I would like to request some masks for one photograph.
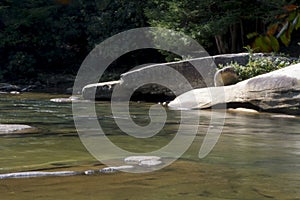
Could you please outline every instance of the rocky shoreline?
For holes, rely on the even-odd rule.
[[[300,73],[298,70],[299,66],[287,67],[289,69],[293,68],[292,72],[284,73],[288,70],[279,70],[244,81],[238,83],[238,77],[231,66],[218,70],[217,65],[225,65],[229,63],[236,63],[240,65],[246,65],[250,57],[254,58],[269,57],[273,59],[272,55],[260,53],[255,54],[243,53],[237,54],[226,54],[193,59],[176,62],[158,64],[154,64],[135,69],[120,75],[120,80],[90,84],[83,87],[82,90],[78,87],[75,92],[70,86],[70,78],[65,85],[63,81],[57,80],[54,85],[49,84],[48,86],[38,83],[31,85],[25,85],[19,86],[6,83],[0,83],[0,93],[18,94],[22,92],[57,92],[59,89],[61,93],[77,95],[81,93],[83,100],[111,100],[114,89],[118,91],[114,93],[114,100],[126,100],[156,102],[171,102],[168,106],[172,109],[206,109],[219,104],[226,104],[228,108],[233,108],[242,107],[254,109],[259,111],[276,112],[291,114],[300,114],[299,109],[299,90],[298,86]],[[224,90],[226,95],[223,100],[213,104],[210,95],[211,89],[215,93],[219,93]],[[68,99],[54,99],[53,102],[71,102],[75,100],[70,98]],[[184,81],[177,80],[171,78],[177,76],[176,72],[184,77]],[[192,94],[202,98],[197,99],[198,103],[188,98]],[[179,101],[185,106],[177,105]],[[170,86],[170,88],[163,86],[164,84]],[[58,84],[64,84],[64,88]],[[150,84],[142,84],[146,82]]]
[[[260,111],[285,113],[299,115],[299,94],[300,66],[298,65],[288,67],[265,74],[240,82],[237,75],[232,67],[228,67],[218,70],[217,65],[221,64],[223,65],[234,62],[241,65],[246,65],[249,60],[250,53],[240,53],[238,54],[229,54],[200,58],[177,62],[150,65],[122,74],[120,80],[86,85],[82,90],[82,95],[84,99],[93,100],[111,100],[114,88],[122,88],[122,92],[114,93],[114,100],[126,100],[126,94],[132,94],[130,100],[162,102],[165,101],[171,101],[169,105],[170,109],[207,109],[213,106],[225,104],[229,108],[245,107]],[[177,71],[186,78],[187,82],[182,83],[178,80],[176,84],[172,78],[170,82],[162,82],[170,77],[175,76],[172,71]],[[277,59],[268,54],[259,53],[251,55],[253,58],[266,57]],[[155,79],[156,81],[172,85],[172,90],[155,83]],[[143,83],[145,80],[149,82],[153,81],[154,83],[144,85],[140,87],[138,83]],[[171,71],[163,70],[168,67],[172,69]],[[216,99],[212,99],[211,94],[213,94]],[[226,95],[221,97],[222,94]]]

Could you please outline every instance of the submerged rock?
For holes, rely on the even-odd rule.
[[[161,157],[155,156],[131,156],[124,159],[124,162],[127,163],[138,165],[142,167],[151,167],[156,166],[162,164]]]
[[[131,157],[126,157],[124,160],[124,162],[128,163],[137,164],[138,164],[143,161],[157,161],[161,159],[161,157],[155,156],[129,156]]]
[[[140,166],[144,166],[147,167],[156,166],[162,164],[162,161],[158,160],[142,160],[141,163],[140,161],[138,165]]]
[[[75,101],[80,101],[80,97],[78,96],[71,96],[68,98],[54,98],[49,100],[52,102],[63,103],[67,103]]]
[[[263,111],[278,112],[282,112],[292,114],[300,114],[300,64],[296,64],[291,66],[252,78],[238,83],[234,85],[219,87],[215,87],[196,89],[192,90],[181,95],[167,105],[174,109],[200,109],[209,108],[218,104],[239,103],[247,103],[256,107]]]
[[[36,171],[20,172],[12,173],[0,174],[0,179],[20,178],[27,178],[40,177],[59,176],[66,176],[85,175],[89,175],[105,173],[112,173],[120,171],[125,170],[133,169],[135,167],[131,165],[124,165],[122,166],[108,167],[98,170],[75,171],[60,171],[54,172],[40,171]]]
[[[20,172],[14,173],[0,174],[0,179],[17,178],[28,178],[37,177],[54,176],[68,176],[77,175],[78,173],[79,172],[71,171],[67,171],[51,172],[33,171],[29,171],[31,172]]]
[[[119,171],[132,169],[135,167],[131,165],[122,165],[124,166],[109,167],[104,168],[99,170],[100,173],[111,173]]]
[[[11,134],[16,133],[20,134],[18,133],[26,133],[36,131],[36,128],[32,127],[28,125],[16,124],[0,124],[0,135]]]

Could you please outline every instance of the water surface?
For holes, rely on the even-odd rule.
[[[108,174],[85,176],[28,178],[22,179],[4,179],[0,180],[1,199],[92,199],[250,199],[300,199],[300,118],[286,118],[280,115],[263,113],[259,114],[227,113],[221,137],[211,153],[203,159],[198,159],[198,152],[210,122],[210,115],[219,116],[219,112],[202,111],[199,126],[199,130],[193,144],[181,158],[166,168],[151,173],[135,174],[120,172],[113,174]],[[16,172],[34,170],[55,171],[70,170],[83,171],[89,169],[98,169],[106,167],[90,155],[78,137],[73,121],[71,103],[60,103],[50,102],[50,98],[66,97],[62,95],[38,94],[28,94],[15,95],[0,95],[0,123],[26,124],[36,127],[37,131],[30,133],[5,135],[0,137],[0,173]],[[145,140],[129,137],[116,127],[114,119],[109,108],[109,102],[100,102],[96,105],[99,122],[104,131],[115,144],[127,150],[135,152],[144,151],[152,151],[166,145],[176,135],[180,119],[179,111],[168,111],[168,118],[163,130],[156,136]],[[151,103],[131,103],[131,114],[137,124],[146,125],[149,121],[148,110]],[[191,117],[195,115],[195,111],[188,111]],[[188,138],[190,133],[186,133]]]

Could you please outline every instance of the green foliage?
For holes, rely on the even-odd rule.
[[[255,57],[252,55],[253,51],[249,53],[249,59],[248,63],[244,66],[239,64],[235,62],[229,63],[225,65],[219,65],[219,69],[229,66],[233,66],[235,70],[239,77],[239,81],[245,80],[259,75],[283,68],[293,64],[300,63],[300,57],[296,60],[292,60],[287,57],[281,56],[274,56],[276,55],[271,56],[267,56]]]
[[[0,5],[0,81],[21,80],[25,81],[33,79],[39,73],[76,73],[83,60],[93,47],[109,37],[126,30],[139,27],[151,26],[167,28],[186,34],[197,40],[206,49],[211,53],[224,53],[241,51],[247,42],[246,34],[256,32],[252,37],[259,37],[258,44],[267,43],[272,47],[264,49],[279,49],[274,36],[262,36],[258,34],[269,24],[275,23],[273,17],[282,14],[282,5],[296,4],[294,0],[256,0],[252,1],[244,0],[179,0],[153,0],[149,1],[131,0],[47,0],[1,0]],[[290,15],[288,19],[296,31],[300,27],[300,15]],[[290,41],[291,26],[289,25],[284,33],[279,36],[284,44]],[[138,64],[130,60],[138,60],[132,54],[114,65],[124,67],[124,62]],[[190,45],[179,39],[171,48],[175,48]],[[171,36],[165,33],[159,32],[152,34],[165,34],[165,41],[156,41],[158,46],[164,44],[159,42],[167,42]],[[176,55],[165,52],[168,61],[179,59]],[[145,57],[150,57],[149,52]]]
[[[267,31],[268,32],[261,34],[256,33],[258,32],[250,33],[247,36],[249,39],[254,38],[254,43],[253,41],[252,47],[261,52],[278,52],[280,48],[280,44],[279,41],[287,47],[290,43],[292,38],[292,33],[296,31],[300,28],[300,7],[296,5],[293,4],[287,5],[282,8],[285,12],[283,14],[275,16],[276,20],[276,21],[270,24]]]
[[[256,32],[256,36],[260,35],[258,33],[265,31],[265,27],[269,24],[274,22],[274,16],[280,15],[285,13],[282,7],[296,2],[293,0],[256,0],[252,1],[244,0],[213,0],[183,0],[179,1],[175,0],[153,0],[146,10],[146,14],[149,19],[149,23],[153,26],[167,28],[185,33],[195,39],[207,49],[216,54],[216,47],[218,53],[240,52],[242,48],[250,42],[247,36],[250,33]],[[276,51],[280,48],[274,36],[260,36],[257,41],[257,45],[260,46],[265,43]]]
[[[137,0],[120,0],[116,1],[106,0],[95,0],[91,1],[75,0],[12,0],[1,0],[0,6],[0,81],[9,81],[19,79],[30,80],[39,73],[76,73],[83,60],[94,46],[109,37],[117,33],[133,28],[145,26],[146,22],[143,12],[145,2],[143,3]]]

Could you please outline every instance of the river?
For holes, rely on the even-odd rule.
[[[192,199],[216,200],[220,199],[295,199],[300,199],[300,117],[288,118],[282,115],[265,113],[243,113],[227,112],[222,133],[217,143],[211,152],[203,159],[198,158],[198,153],[206,131],[210,123],[210,116],[214,114],[218,115],[220,111],[202,111],[198,128],[198,132],[193,143],[180,159],[170,165],[159,170],[147,173],[128,173],[122,172],[84,176],[22,178],[18,179],[0,179],[0,193],[1,199],[9,200],[42,199],[62,199],[66,200],[85,199],[120,199],[124,200],[161,199]],[[67,97],[62,95],[35,93],[26,93],[18,95],[0,95],[0,124],[27,124],[38,129],[29,133],[4,135],[0,136],[0,174],[35,170],[46,171],[59,171],[68,170],[83,171],[89,169],[99,169],[106,166],[96,159],[86,150],[79,137],[75,128],[72,113],[72,104],[50,102],[50,98]],[[136,141],[129,136],[125,136],[117,127],[111,114],[109,102],[97,102],[96,107],[99,111],[98,118],[99,122],[111,140],[117,145],[127,150],[134,151],[142,148],[145,152],[165,146],[174,136],[178,128],[178,111],[167,110],[168,116],[167,122],[159,135],[149,139]],[[148,111],[150,103],[131,103],[131,112],[136,122],[141,124],[149,122]],[[193,111],[185,111],[190,112],[192,117]]]

